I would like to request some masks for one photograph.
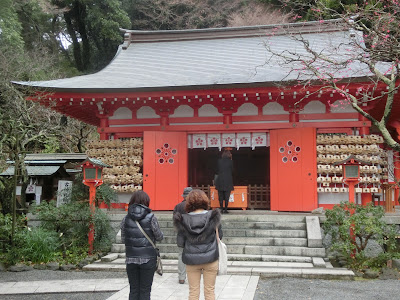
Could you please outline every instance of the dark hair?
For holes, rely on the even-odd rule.
[[[222,158],[232,158],[232,155],[230,151],[228,150],[224,150],[224,152],[222,154]]]
[[[150,199],[147,193],[141,190],[138,191],[135,191],[132,195],[130,199],[129,206],[133,204],[141,204],[149,207]]]
[[[185,211],[189,213],[201,208],[207,210],[209,206],[209,200],[207,196],[203,191],[196,189],[195,189],[190,192],[186,198],[186,200]]]

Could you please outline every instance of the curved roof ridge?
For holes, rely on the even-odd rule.
[[[225,38],[234,38],[259,36],[264,34],[271,35],[294,34],[323,32],[348,30],[348,28],[342,19],[331,19],[333,20],[317,21],[313,21],[293,23],[276,24],[234,27],[209,28],[197,29],[169,30],[136,30],[120,29],[124,34],[124,43],[122,47],[123,49],[127,49],[131,43],[152,42],[164,42],[188,40],[218,39]]]

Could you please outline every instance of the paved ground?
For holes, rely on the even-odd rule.
[[[368,280],[356,281],[316,280],[289,278],[279,278],[259,279],[255,276],[243,276],[227,275],[218,277],[216,288],[217,299],[227,299],[282,300],[289,299],[304,300],[308,299],[317,300],[371,300],[400,299],[400,280]],[[128,291],[128,283],[124,272],[94,272],[72,271],[68,272],[58,271],[42,271],[34,270],[20,273],[8,272],[0,272],[0,300],[108,300],[127,299]],[[166,273],[161,277],[155,274],[155,281],[153,287],[152,300],[169,299],[187,299],[188,289],[188,284],[181,285],[177,284],[177,274]],[[24,292],[36,285],[39,280],[43,290],[46,285],[48,290],[59,291],[59,293],[42,294],[4,294],[6,285],[18,283],[20,292]],[[80,288],[88,290],[97,286],[101,289],[114,289],[114,291],[104,292],[77,292]],[[70,290],[69,294],[60,290],[60,286]],[[103,282],[111,283],[109,285]]]
[[[82,272],[40,271],[35,270],[19,273],[6,272],[0,273],[0,299],[26,300],[29,299],[65,299],[84,300],[88,299],[95,300],[117,300],[128,299],[129,291],[129,285],[125,273],[121,272]],[[221,300],[230,299],[253,300],[258,282],[258,276],[229,275],[217,276],[216,289],[216,299]],[[188,284],[178,284],[178,277],[176,273],[166,273],[162,276],[155,274],[151,299],[154,300],[180,300],[188,298]],[[200,299],[205,299],[202,295]]]

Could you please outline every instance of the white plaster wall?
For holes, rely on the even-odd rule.
[[[155,118],[160,118],[160,116],[156,114],[155,110],[152,108],[148,106],[144,106],[139,109],[138,108],[137,115],[137,119]]]
[[[321,204],[332,204],[337,205],[335,204],[340,204],[340,202],[347,201],[349,200],[349,193],[330,193],[318,192],[318,203]]]
[[[331,104],[331,105],[330,109],[332,113],[352,113],[356,112],[349,102],[346,100],[338,100]]]
[[[222,114],[218,112],[218,109],[212,105],[210,104],[206,104],[199,108],[198,113],[199,117],[207,117],[222,116]]]
[[[305,105],[303,111],[300,113],[305,114],[314,114],[325,113],[326,111],[326,107],[322,102],[318,101],[312,101]]]
[[[172,115],[170,115],[170,118],[179,117],[193,117],[194,115],[194,109],[187,105],[179,105],[181,106],[177,107]]]
[[[108,118],[112,120],[125,119],[132,119],[132,112],[129,108],[125,107],[121,107],[117,109],[112,116],[111,116]]]
[[[270,102],[263,107],[263,115],[271,115],[284,114],[288,114],[290,113],[284,110],[283,106],[278,103],[274,102]]]
[[[251,116],[258,115],[258,110],[257,106],[251,103],[244,103],[238,108],[237,112],[232,114],[234,116]]]

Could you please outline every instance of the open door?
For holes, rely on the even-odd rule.
[[[187,171],[188,159],[187,134],[183,132],[144,131],[143,175],[144,180],[143,187],[144,191],[150,196],[150,208],[154,210],[173,210],[174,206],[182,200],[182,196],[183,189],[188,185],[188,169]]]
[[[316,128],[301,128],[295,129],[270,130],[270,172],[271,194],[271,210],[280,211],[311,211],[317,207],[316,174]]]

